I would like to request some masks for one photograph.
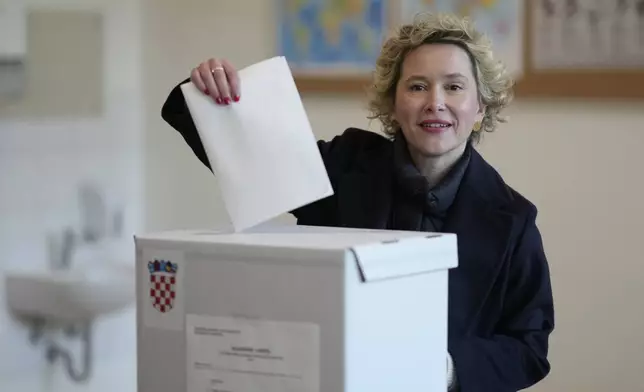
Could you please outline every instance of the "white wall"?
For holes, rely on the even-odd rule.
[[[272,39],[270,34],[272,9],[270,1],[226,1],[194,0],[178,2],[171,0],[144,0],[144,41],[150,44],[144,46],[144,59],[146,66],[143,79],[146,103],[146,171],[153,175],[146,176],[146,199],[145,214],[148,227],[155,230],[159,229],[189,227],[198,222],[202,225],[214,225],[217,219],[225,217],[216,186],[207,169],[197,166],[189,152],[180,147],[181,137],[167,127],[160,117],[161,105],[174,85],[188,76],[189,71],[194,64],[217,53],[229,53],[230,60],[238,65],[249,64],[271,55]],[[198,208],[185,208],[188,204]],[[250,17],[250,9],[256,16]]]
[[[608,390],[641,391],[640,365],[644,362],[644,316],[639,299],[644,297],[644,272],[638,238],[644,213],[641,203],[644,187],[639,180],[644,158],[638,151],[644,143],[644,133],[640,132],[644,118],[644,103],[596,102],[547,101],[517,101],[510,111],[511,121],[495,134],[486,137],[480,149],[510,182],[540,207],[539,220],[551,266],[557,312],[557,329],[552,339],[552,374],[534,390],[553,392],[603,392]],[[200,61],[211,56],[225,56],[241,67],[274,54],[270,2],[251,1],[215,2],[204,0],[183,1],[181,5],[171,0],[159,0],[146,14],[148,37],[157,36],[155,44],[146,47],[145,60],[148,65],[145,80],[147,128],[146,217],[149,228],[192,227],[212,227],[225,218],[213,177],[197,160],[178,134],[159,118],[160,106],[174,83],[188,76],[190,69]],[[369,126],[363,111],[364,102],[358,97],[304,95],[305,106],[317,136],[326,139],[350,126]]]
[[[45,235],[50,231],[61,231],[69,225],[78,230],[78,215],[75,189],[81,181],[90,180],[99,185],[110,202],[124,205],[125,211],[124,235],[107,248],[107,252],[123,262],[133,262],[131,234],[141,229],[142,173],[141,151],[142,123],[140,73],[141,68],[138,2],[130,0],[28,0],[24,3],[31,9],[99,10],[104,16],[104,113],[97,117],[25,117],[0,119],[0,260],[0,274],[10,269],[35,269],[48,267]],[[3,306],[0,310],[0,390],[4,392],[73,391],[78,389],[70,384],[59,364],[47,366],[42,348],[28,345],[26,330],[12,320]],[[106,391],[110,390],[135,391],[135,348],[134,313],[131,309],[100,321],[95,328],[95,378],[81,390]],[[47,64],[41,64],[37,72],[50,73]],[[4,279],[0,283],[0,297],[4,305]],[[92,252],[88,247],[81,252]],[[85,81],[77,80],[81,87]],[[93,262],[111,261],[98,259]]]

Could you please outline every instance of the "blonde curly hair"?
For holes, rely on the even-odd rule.
[[[502,63],[494,58],[491,45],[486,36],[476,30],[469,19],[446,13],[422,13],[415,16],[412,23],[401,26],[384,44],[377,60],[372,83],[369,90],[370,98],[368,103],[369,119],[380,119],[384,133],[392,138],[397,133],[398,126],[393,118],[396,88],[400,76],[403,61],[409,52],[424,44],[439,43],[452,43],[464,49],[471,59],[479,96],[482,104],[486,107],[480,130],[471,134],[470,141],[479,142],[482,132],[493,132],[499,122],[507,122],[499,113],[513,100],[513,79]]]

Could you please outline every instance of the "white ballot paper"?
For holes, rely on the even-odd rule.
[[[190,81],[180,86],[220,188],[225,205],[235,230],[241,231],[333,194],[332,188],[306,114],[293,78],[285,58],[280,56],[265,60],[240,70],[241,100],[227,105],[216,105],[211,98],[203,94]]]
[[[188,314],[186,318],[187,372],[187,392],[247,392],[251,391],[274,392],[319,392],[319,377],[320,334],[319,327],[315,324],[205,316]]]

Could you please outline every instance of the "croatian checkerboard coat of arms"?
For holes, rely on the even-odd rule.
[[[162,313],[166,313],[173,309],[176,296],[176,277],[178,268],[178,264],[167,260],[155,260],[148,262],[150,291],[149,292],[150,299],[154,308]]]

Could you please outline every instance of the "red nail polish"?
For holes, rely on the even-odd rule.
[[[225,99],[224,97],[224,102],[227,106],[230,102],[230,98],[228,97],[227,97]]]
[[[221,104],[222,102],[220,98],[218,96],[215,100],[217,104]]]
[[[209,95],[209,90],[206,89],[204,92],[205,95]]]
[[[234,97],[234,101],[237,102],[238,102],[240,98],[239,95],[235,95]]]

